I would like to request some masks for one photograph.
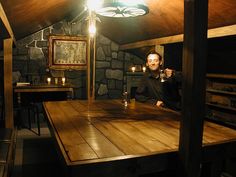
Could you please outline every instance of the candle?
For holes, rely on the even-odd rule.
[[[62,83],[64,86],[65,83],[65,79],[66,81],[65,77],[62,77]]]
[[[146,67],[145,66],[142,68],[143,72],[146,72]]]
[[[132,72],[135,72],[135,66],[134,66],[132,67],[131,68]]]
[[[54,78],[55,84],[58,84],[58,78]]]
[[[50,84],[51,82],[51,78],[49,76],[47,79],[47,83]]]

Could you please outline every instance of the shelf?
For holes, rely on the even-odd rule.
[[[224,109],[232,111],[236,111],[236,108],[231,107],[218,104],[208,103],[206,103],[206,105],[211,106],[218,108]]]
[[[236,75],[234,74],[219,74],[210,73],[206,74],[207,79],[208,78],[223,79],[236,79]]]
[[[220,94],[231,95],[236,96],[236,92],[232,92],[219,90],[213,89],[206,89],[207,92],[215,93]]]
[[[223,121],[221,117],[209,116],[205,116],[205,120],[206,118],[207,120],[221,125],[231,128],[236,129],[236,124],[232,123],[233,122]]]

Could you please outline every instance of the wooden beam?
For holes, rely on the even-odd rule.
[[[183,34],[178,34],[180,35],[177,35],[166,37],[159,38],[148,40],[141,41],[133,43],[121,45],[120,48],[120,50],[126,50],[131,49],[144,47],[149,46],[153,46],[157,45],[174,43],[179,42],[183,42]],[[208,32],[208,38],[222,37],[225,36],[236,35],[236,25],[229,25],[231,26],[217,27],[219,28],[209,29]]]
[[[13,40],[10,38],[4,40],[4,105],[5,125],[6,128],[12,128],[14,127],[13,112],[13,97],[12,78],[12,50]]]
[[[0,19],[2,22],[7,31],[9,36],[8,37],[13,39],[14,43],[16,43],[16,40],[15,40],[13,32],[9,22],[6,15],[1,3],[0,4]]]
[[[162,45],[156,45],[155,47],[155,51],[159,53],[161,55],[162,59],[162,64],[164,67],[164,46]]]
[[[205,86],[206,64],[206,59],[207,43],[208,1],[194,0],[184,0],[184,32],[183,55],[183,70],[182,72],[183,76],[182,91],[183,95],[182,100],[182,117],[180,123],[179,155],[180,159],[180,166],[181,172],[180,176],[185,177],[200,177],[201,172],[202,152],[203,121],[205,114]]]

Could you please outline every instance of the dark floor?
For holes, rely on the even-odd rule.
[[[16,148],[15,165],[13,171],[12,177],[50,177],[54,176],[59,177],[64,177],[60,163],[55,150],[53,142],[48,129],[44,122],[41,129],[41,136],[39,136],[34,132],[28,129],[24,129],[18,130],[17,135],[17,143]],[[32,129],[37,132],[37,128]]]

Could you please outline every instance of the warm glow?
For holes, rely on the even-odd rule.
[[[89,27],[89,34],[92,36],[94,36],[96,32],[96,26],[93,24],[92,23]]]
[[[143,72],[146,72],[146,67],[145,66],[142,68]]]
[[[66,81],[65,77],[62,77],[62,83],[64,86],[65,83],[65,79]]]
[[[47,83],[50,84],[51,82],[51,78],[49,76],[47,79]]]
[[[132,72],[135,72],[135,68],[136,69],[133,65],[133,67],[131,67]]]
[[[87,6],[89,10],[94,11],[100,8],[103,2],[103,0],[87,0]]]

